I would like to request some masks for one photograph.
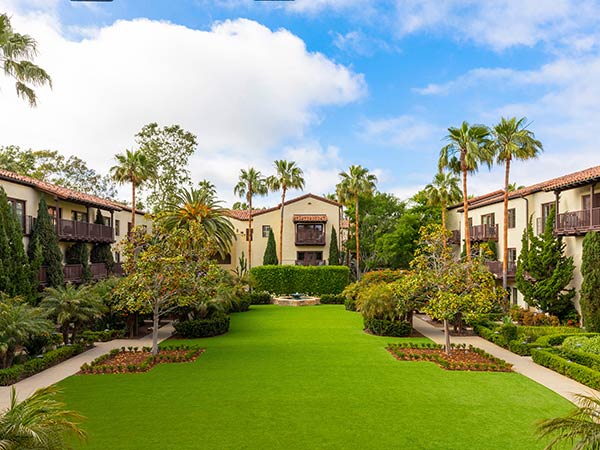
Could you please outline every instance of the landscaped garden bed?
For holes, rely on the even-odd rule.
[[[157,355],[152,355],[149,347],[143,347],[141,350],[136,347],[130,347],[111,350],[110,352],[97,358],[89,364],[85,364],[81,366],[80,374],[125,373],[146,372],[158,364],[165,363],[169,363],[190,362],[194,361],[204,352],[203,348],[184,346],[175,347],[162,349]]]
[[[386,348],[396,359],[404,361],[426,361],[433,362],[442,368],[449,370],[482,371],[507,372],[512,371],[512,366],[504,361],[491,355],[480,349],[466,344],[453,344],[450,353],[446,353],[442,345],[434,344],[399,343],[397,344],[391,344]]]

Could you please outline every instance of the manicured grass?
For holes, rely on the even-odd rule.
[[[252,307],[249,312],[236,314],[232,317],[231,330],[227,335],[200,340],[207,350],[195,363],[159,365],[149,372],[141,374],[74,376],[62,382],[68,406],[80,411],[87,417],[88,443],[86,449],[178,449],[466,449],[532,449],[544,447],[533,434],[535,420],[563,414],[571,408],[570,403],[543,387],[518,374],[446,371],[429,362],[399,362],[385,351],[386,344],[401,339],[370,336],[361,331],[361,316],[336,305],[299,308],[266,305]]]

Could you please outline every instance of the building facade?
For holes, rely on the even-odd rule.
[[[573,257],[575,266],[574,276],[570,286],[576,289],[575,306],[579,310],[579,291],[582,279],[580,270],[583,238],[587,232],[600,232],[600,191],[596,186],[600,179],[600,165],[591,168],[546,181],[510,192],[508,205],[509,217],[507,229],[508,257],[508,280],[510,291],[511,303],[526,306],[522,296],[515,285],[516,262],[521,250],[521,239],[528,222],[531,218],[534,232],[539,235],[543,232],[546,220],[554,207],[555,221],[555,234],[563,237],[566,245],[565,254]],[[492,241],[497,244],[498,261],[488,261],[487,266],[498,279],[502,279],[503,221],[503,190],[498,190],[469,200],[469,213],[470,239],[472,243]],[[448,219],[448,229],[452,234],[451,240],[458,253],[465,240],[463,210],[461,204],[449,208]]]

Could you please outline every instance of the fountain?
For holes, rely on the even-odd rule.
[[[290,295],[275,297],[271,303],[282,306],[309,306],[316,305],[320,304],[320,298],[318,297],[310,296],[296,292]]]

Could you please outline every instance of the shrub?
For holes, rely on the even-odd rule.
[[[541,365],[573,379],[594,389],[600,389],[600,372],[572,361],[571,362],[557,354],[556,351],[549,349],[532,349],[532,357],[533,361]]]
[[[499,331],[504,343],[503,346],[508,346],[510,342],[516,340],[518,334],[518,330],[517,326],[513,324],[511,320],[509,319],[500,327]]]
[[[511,318],[521,325],[530,326],[559,326],[560,322],[559,318],[555,316],[518,307],[513,307],[510,312]]]
[[[587,340],[588,337],[597,336],[597,333],[580,333],[576,334],[570,333],[559,334],[547,335],[539,337],[535,342],[538,346],[543,347],[548,347],[557,346],[563,344],[567,339],[574,338],[580,340],[582,336]]]
[[[248,311],[250,306],[251,302],[250,298],[246,295],[242,295],[241,297],[234,298],[231,302],[229,309],[230,312],[243,312]]]
[[[504,346],[504,340],[498,331],[496,331],[482,325],[474,325],[474,332],[478,335],[489,341],[501,346]]]
[[[584,351],[564,349],[559,349],[558,354],[562,357],[568,360],[573,361],[577,363],[595,370],[600,372],[600,355],[593,354],[584,352]]]
[[[563,343],[563,347],[569,349],[580,350],[589,353],[600,355],[600,335],[595,335],[592,337],[581,338],[577,340],[573,338],[570,338]]]
[[[522,340],[517,339],[509,342],[508,347],[510,351],[516,354],[523,356],[531,356],[531,350],[539,345],[526,342]]]
[[[344,296],[340,294],[323,294],[320,298],[320,303],[323,304],[345,304],[345,300],[346,300]]]
[[[364,328],[377,335],[384,336],[389,336],[404,337],[410,335],[412,328],[411,324],[409,322],[397,320],[398,321],[382,320],[364,317]]]
[[[230,320],[229,316],[218,315],[211,318],[174,322],[174,328],[178,334],[185,338],[193,338],[210,337],[220,335],[226,333],[229,329]]]
[[[393,290],[388,284],[383,283],[380,283],[369,286],[360,292],[356,300],[356,309],[362,313],[365,318],[393,321],[397,316],[396,306],[397,300]]]
[[[256,305],[254,304],[270,304],[272,299],[270,294],[268,292],[264,291],[254,291],[246,293],[246,297],[250,300],[250,304]]]
[[[582,333],[584,330],[577,328],[573,327],[561,326],[519,326],[518,329],[519,334],[527,337],[529,341],[533,341],[541,336],[553,334],[575,334]]]
[[[346,310],[351,311],[356,311],[356,309],[355,300],[351,298],[346,298],[345,303],[344,301],[345,308]]]
[[[318,295],[327,294],[337,294],[342,292],[348,283],[349,279],[349,268],[344,266],[300,266],[282,265],[280,266],[259,266],[251,269],[251,276],[252,282],[257,290],[271,292],[277,294],[290,294],[296,292]]]
[[[125,330],[115,330],[93,331],[88,331],[83,331],[79,337],[84,343],[105,342],[115,339],[119,339],[125,336]]]
[[[362,275],[360,283],[366,285],[381,283],[390,283],[398,280],[403,277],[404,271],[402,270],[382,269],[384,270],[379,270],[367,272]]]

